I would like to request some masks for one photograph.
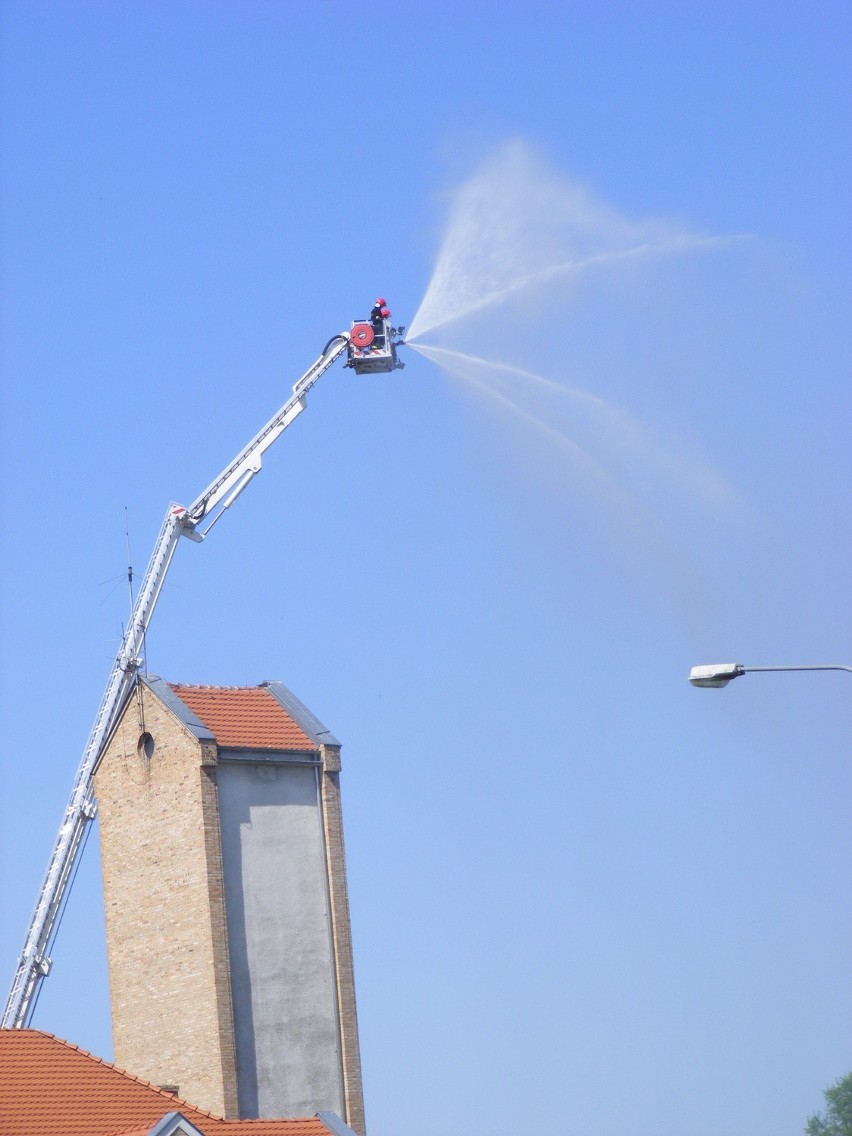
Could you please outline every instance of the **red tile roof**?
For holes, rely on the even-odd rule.
[[[133,1076],[71,1044],[42,1031],[4,1029],[0,1031],[0,1133],[4,1136],[103,1136],[148,1130],[168,1113],[178,1111],[207,1136],[328,1136],[328,1128],[317,1118],[286,1120],[224,1120],[198,1108]]]
[[[274,696],[264,687],[221,687],[168,684],[175,693],[215,735],[218,745],[224,747],[293,750],[316,750],[316,746],[283,708]]]

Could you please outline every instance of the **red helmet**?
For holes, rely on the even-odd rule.
[[[390,310],[386,307],[381,307],[381,316],[384,318],[389,318],[391,314]]]
[[[382,308],[386,303],[386,299],[381,297],[376,299],[375,306]]]

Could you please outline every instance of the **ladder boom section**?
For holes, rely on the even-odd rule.
[[[185,528],[189,529],[201,523],[220,503],[224,509],[229,507],[261,467],[263,454],[306,406],[306,395],[319,378],[347,349],[349,344],[349,336],[343,333],[331,339],[321,354],[294,385],[292,395],[276,414],[255,436],[222,472],[187,509]],[[184,535],[193,536],[192,532],[188,531]],[[195,540],[204,534],[195,534]]]
[[[94,768],[140,665],[145,633],[180,536],[184,509],[179,506],[170,506],[163,523],[119,653],[116,658],[78,769],[75,780],[30,922],[26,939],[0,1024],[1,1028],[19,1028],[27,1026],[41,982],[50,970],[49,952],[64,902],[84,840],[85,831],[96,812],[92,783]]]
[[[312,365],[294,386],[291,397],[188,509],[180,505],[169,505],[127,627],[77,772],[73,788],[35,906],[2,1017],[0,1028],[26,1028],[32,1015],[40,986],[51,967],[49,952],[89,824],[96,814],[92,777],[98,761],[142,663],[145,636],[181,535],[200,541],[262,466],[262,455],[306,406],[306,395],[319,378],[349,347],[349,335],[342,333],[332,338]],[[222,507],[203,533],[195,529],[218,506]]]

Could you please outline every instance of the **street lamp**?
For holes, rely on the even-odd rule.
[[[734,663],[699,665],[691,668],[689,675],[689,682],[696,687],[720,688],[726,686],[731,680],[748,672],[791,671],[812,671],[839,670],[852,673],[852,666],[842,665],[792,666],[746,666]]]

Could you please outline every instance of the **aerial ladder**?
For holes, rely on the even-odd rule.
[[[263,454],[306,407],[308,392],[325,372],[346,352],[346,365],[359,374],[389,372],[405,365],[396,355],[405,328],[392,328],[388,317],[377,314],[371,320],[353,321],[350,331],[333,335],[311,366],[294,385],[290,398],[256,435],[188,507],[172,503],[167,510],[82,757],[37,900],[0,1023],[0,1028],[26,1028],[31,1020],[41,984],[52,968],[50,953],[87,832],[97,810],[92,778],[95,768],[143,664],[145,637],[180,537],[201,543],[261,469]]]

